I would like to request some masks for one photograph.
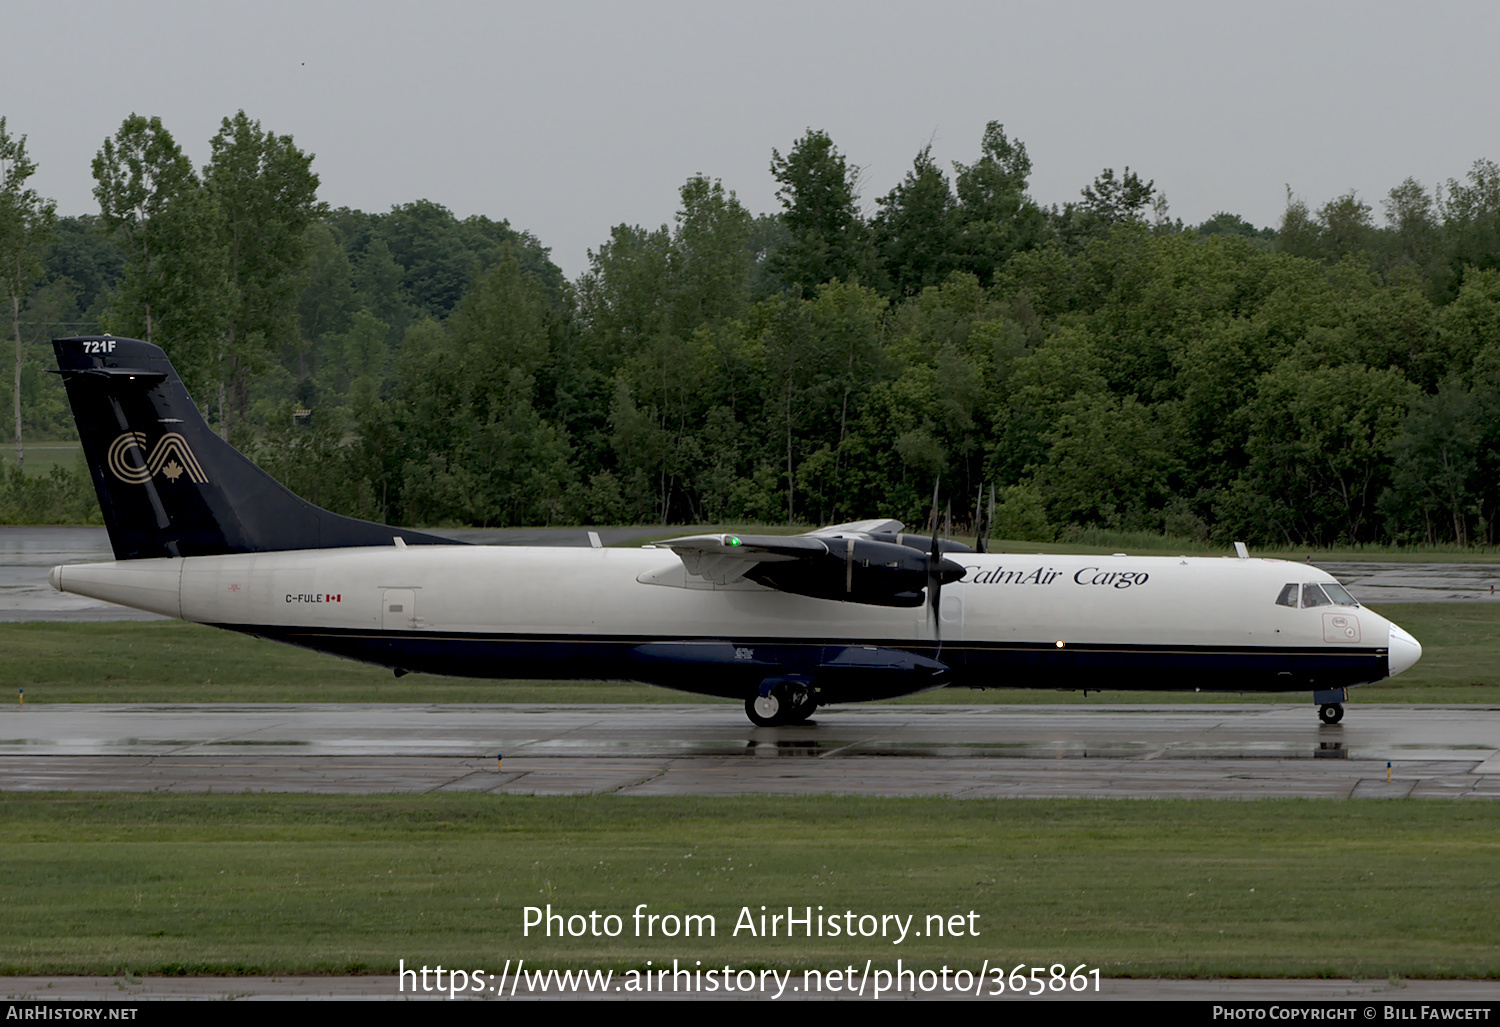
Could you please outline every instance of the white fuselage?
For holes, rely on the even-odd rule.
[[[413,545],[126,561],[55,568],[51,580],[58,589],[175,617],[264,635],[392,665],[441,670],[438,640],[476,644],[491,638],[532,646],[567,639],[573,648],[557,648],[555,677],[574,677],[561,662],[593,640],[629,646],[657,640],[717,639],[742,644],[890,646],[969,663],[965,684],[1045,685],[1047,652],[1092,652],[1091,666],[1104,666],[1105,654],[1151,653],[1158,662],[1182,651],[1233,663],[1236,655],[1300,654],[1297,659],[1362,655],[1389,661],[1388,670],[1345,673],[1345,685],[1398,673],[1416,660],[1421,648],[1404,632],[1365,607],[1290,608],[1275,601],[1285,585],[1335,580],[1312,566],[1266,559],[992,554],[952,554],[968,570],[963,580],[944,586],[937,625],[927,609],[864,605],[789,594],[743,580],[724,587],[691,577],[672,550]],[[417,647],[425,656],[419,661],[318,641],[324,638],[382,640],[381,645]],[[1025,669],[1009,676],[996,661],[1001,653],[1025,654]],[[526,677],[543,657],[525,657]],[[499,666],[491,677],[518,676]],[[475,673],[471,660],[454,673]],[[653,678],[628,671],[615,676]]]

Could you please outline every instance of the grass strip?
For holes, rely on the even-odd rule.
[[[1275,801],[1240,803],[808,798],[530,798],[471,795],[355,797],[4,794],[0,804],[0,974],[231,974],[392,973],[400,962],[499,971],[507,959],[526,958],[528,965],[625,969],[686,963],[795,969],[861,965],[980,969],[981,963],[1099,967],[1103,976],[1500,977],[1500,901],[1493,887],[1500,826],[1489,803]],[[929,915],[976,915],[977,936],[888,938],[768,937],[733,931],[747,907],[758,928],[762,904],[768,911],[912,915],[919,931]],[[556,913],[619,915],[624,931],[617,938],[523,936],[523,908],[550,904]],[[631,914],[643,902],[648,913],[713,915],[713,937],[636,937]]]

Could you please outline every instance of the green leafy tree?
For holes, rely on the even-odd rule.
[[[1105,168],[1092,184],[1081,190],[1082,202],[1065,204],[1060,210],[1054,207],[1051,214],[1052,227],[1069,252],[1078,250],[1093,239],[1105,235],[1122,225],[1143,226],[1147,224],[1145,210],[1154,207],[1153,199],[1156,195],[1154,181],[1144,181],[1127,166],[1121,176],[1117,176],[1113,168]]]
[[[71,296],[62,319],[81,327],[96,328],[110,293],[124,275],[125,255],[114,239],[101,229],[98,215],[87,214],[78,216],[63,216],[56,219],[53,243],[48,250],[44,279],[57,283],[64,283]]]
[[[1221,211],[1197,226],[1195,230],[1200,237],[1225,236],[1241,237],[1250,240],[1260,249],[1268,249],[1276,237],[1276,230],[1268,228],[1258,229],[1239,215]]]
[[[452,312],[477,276],[508,256],[519,260],[522,268],[543,285],[552,303],[560,302],[566,289],[561,271],[551,261],[547,250],[531,234],[513,229],[506,221],[496,221],[477,215],[461,220],[446,208],[428,199],[394,206],[389,212],[377,215],[340,207],[324,219],[339,235],[352,268],[360,302],[391,327],[391,345],[399,346],[407,327],[427,316],[441,321]]]
[[[855,282],[831,282],[819,287],[813,298],[800,300],[788,297],[762,305],[754,336],[761,386],[762,425],[756,425],[753,413],[747,420],[761,444],[757,462],[768,469],[779,464],[799,518],[824,522],[862,516],[864,510],[885,509],[889,468],[877,456],[889,431],[879,416],[865,417],[871,391],[887,374],[883,347],[887,302],[874,290]]]
[[[7,130],[5,119],[0,116],[0,282],[10,300],[15,348],[13,396],[17,468],[24,467],[22,412],[22,386],[25,351],[21,328],[22,306],[43,269],[43,258],[52,237],[55,219],[55,202],[42,197],[26,184],[37,168],[26,154],[26,136],[12,137]]]
[[[809,130],[784,157],[773,148],[771,172],[779,184],[777,196],[783,207],[782,219],[789,238],[770,256],[770,269],[786,287],[798,287],[809,296],[819,283],[859,275],[868,279],[871,264],[868,231],[858,205],[857,168],[851,168],[825,132]]]
[[[1151,205],[1155,193],[1154,180],[1144,182],[1127,166],[1118,179],[1113,168],[1105,168],[1092,184],[1082,190],[1085,211],[1104,224],[1113,224],[1129,220],[1144,220],[1144,210]]]
[[[316,376],[309,380],[315,387],[313,394],[326,398],[329,404],[356,405],[363,399],[378,396],[386,385],[391,356],[387,343],[388,327],[366,309],[360,309],[348,321],[348,331],[324,334]]]
[[[1479,509],[1480,443],[1482,439],[1481,408],[1474,395],[1455,381],[1445,382],[1435,395],[1418,397],[1390,448],[1393,462],[1392,488],[1381,504],[1396,515],[1398,527],[1415,528],[1420,520],[1420,532],[1410,532],[1428,544],[1450,539],[1462,547],[1470,544],[1473,520]]]
[[[1049,448],[1048,437],[1067,403],[1077,397],[1107,393],[1106,368],[1095,340],[1085,328],[1072,325],[1059,328],[1040,348],[1015,362],[1014,374],[993,418],[1001,428],[992,463],[1000,479],[1011,484],[1031,475],[1046,462]]]
[[[785,482],[785,518],[794,523],[798,515],[796,470],[805,451],[812,448],[806,444],[809,410],[804,402],[805,394],[819,375],[816,347],[816,334],[810,301],[793,296],[772,301],[768,325],[763,335],[765,410],[774,416]]]
[[[1428,271],[1437,257],[1441,246],[1441,227],[1433,198],[1417,180],[1409,177],[1390,191],[1383,203],[1388,229],[1387,248],[1392,264],[1407,264],[1424,272]]]
[[[898,451],[922,459],[906,461],[912,468],[922,468],[925,461],[937,459],[942,477],[945,489],[966,497],[977,491],[993,430],[990,414],[995,402],[996,333],[989,323],[998,306],[973,275],[953,271],[941,285],[929,287],[900,305],[888,318],[889,339],[884,361],[894,384],[885,396],[890,405],[886,415],[889,425],[902,427],[894,442]],[[1003,344],[1000,349],[1008,374],[1010,365]],[[930,506],[930,480],[924,488]]]
[[[1476,509],[1476,533],[1482,532],[1478,540],[1492,546],[1500,543],[1500,341],[1492,334],[1489,343],[1480,350],[1473,361],[1470,377],[1473,383],[1470,391],[1473,401],[1473,423],[1478,427],[1478,437],[1475,448],[1479,465],[1474,481],[1473,496]],[[1498,277],[1495,272],[1486,272],[1493,282]]]
[[[981,142],[981,157],[971,165],[954,164],[957,267],[974,275],[985,288],[991,284],[996,273],[1014,254],[1040,246],[1049,235],[1045,212],[1031,199],[1027,191],[1032,165],[1024,143],[1007,137],[1000,122],[989,122]]]
[[[564,516],[564,501],[575,476],[567,434],[548,419],[537,386],[537,372],[546,365],[556,328],[545,286],[511,254],[478,277],[445,326],[428,319],[408,330],[391,404],[381,404],[374,395],[355,396],[360,425],[373,441],[394,435],[379,454],[366,442],[365,464],[381,479],[386,496],[396,490],[403,516],[414,522],[498,525],[554,522]]]
[[[452,370],[487,394],[502,394],[508,387],[508,370],[514,368],[533,378],[544,366],[553,341],[549,304],[542,284],[522,268],[518,255],[513,254],[482,273],[460,301],[448,323],[453,348],[464,362]]]
[[[622,224],[611,230],[611,238],[596,251],[589,252],[590,269],[578,281],[580,317],[585,330],[597,347],[591,359],[614,368],[653,335],[666,329],[666,316],[671,306],[669,292],[669,269],[672,259],[670,234],[665,226],[654,231]]]
[[[926,287],[938,285],[958,263],[954,236],[954,199],[947,177],[932,159],[930,144],[919,152],[902,182],[878,202],[879,209],[872,227],[873,246],[880,260],[893,297],[914,295]]]
[[[479,259],[459,233],[457,220],[447,208],[427,199],[397,206],[382,220],[379,237],[386,243],[394,260],[404,269],[403,284],[420,312],[429,316],[443,317],[455,307],[480,269]]]
[[[720,182],[700,175],[690,179],[680,188],[681,208],[677,216],[667,267],[672,289],[671,330],[680,335],[690,335],[697,327],[743,316],[749,302],[754,257],[749,247],[754,221],[732,192],[725,190]]]
[[[384,238],[374,237],[352,260],[354,267],[354,281],[359,303],[392,327],[393,337],[398,344],[408,328],[420,320],[422,316],[410,298],[404,283],[405,271],[396,260]],[[451,307],[425,316],[440,318],[451,312]]]
[[[580,356],[555,369],[560,393],[578,405],[570,421],[582,439],[608,441],[606,450],[586,440],[584,446],[612,464],[610,480],[639,517],[665,521],[676,517],[698,519],[707,507],[722,504],[722,494],[710,504],[698,482],[717,481],[727,471],[721,453],[711,452],[700,435],[715,403],[733,403],[744,387],[738,320],[747,314],[755,275],[754,220],[722,183],[700,175],[684,183],[675,225],[652,231],[621,225],[614,229],[610,241],[590,255],[591,269],[579,281]]]
[[[1282,252],[1295,256],[1316,259],[1322,257],[1321,228],[1313,216],[1306,202],[1293,194],[1289,184],[1286,188],[1287,204],[1276,234],[1277,248]]]
[[[1354,363],[1333,367],[1307,367],[1299,359],[1287,359],[1260,380],[1258,394],[1250,405],[1249,468],[1233,498],[1242,525],[1257,537],[1292,543],[1368,542],[1375,536],[1376,503],[1389,481],[1390,465],[1386,457],[1396,439],[1416,390],[1395,369],[1374,369]]]
[[[1442,281],[1446,296],[1456,293],[1471,270],[1500,270],[1500,165],[1490,160],[1478,160],[1462,182],[1450,179],[1438,196],[1437,205],[1442,217],[1446,266]]]
[[[1335,263],[1349,254],[1373,251],[1377,236],[1370,205],[1360,201],[1353,190],[1324,204],[1313,213],[1304,200],[1294,197],[1289,186],[1287,192],[1287,205],[1277,236],[1279,248],[1289,254]]]
[[[1485,270],[1473,269],[1466,277],[1456,297],[1438,311],[1436,316],[1444,367],[1466,378],[1482,352],[1500,342],[1500,270]]]
[[[126,256],[123,278],[111,298],[103,319],[110,331],[151,341],[169,351],[190,385],[198,393],[217,382],[214,365],[224,324],[225,287],[224,250],[220,237],[220,211],[205,192],[191,164],[160,120],[131,114],[113,138],[106,139],[93,162],[94,194],[100,205],[100,226],[115,238]]]
[[[310,225],[307,231],[308,280],[298,299],[300,329],[303,339],[311,341],[326,333],[347,331],[352,316],[359,307],[352,266],[336,229],[328,223],[320,221]],[[305,374],[308,368],[300,367],[299,373]],[[302,355],[303,349],[299,346],[298,355]]]
[[[634,434],[637,416],[649,416],[639,410],[630,382],[618,377],[627,360],[638,358],[667,333],[673,306],[669,272],[673,262],[671,232],[664,226],[652,232],[637,226],[620,225],[612,229],[610,239],[589,255],[590,266],[577,283],[578,332],[568,340],[572,350],[554,377],[562,386],[566,423],[597,468],[613,471],[613,483],[636,518],[659,518],[659,474],[645,468],[642,459],[665,459],[665,448],[654,444],[640,449],[622,448],[621,433]],[[658,432],[666,412],[658,407],[655,412]],[[621,385],[630,398],[622,399]]]
[[[1351,191],[1324,204],[1318,211],[1318,220],[1321,226],[1321,248],[1324,259],[1336,261],[1351,253],[1370,250],[1374,239],[1374,228],[1371,205],[1359,200],[1355,192]]]
[[[609,416],[614,461],[624,499],[638,520],[653,520],[664,524],[669,517],[671,500],[676,486],[672,456],[673,438],[658,407],[643,407],[638,403],[628,378],[621,374],[616,380]]]
[[[204,171],[204,185],[216,208],[228,290],[226,328],[215,358],[221,433],[227,438],[248,406],[248,388],[251,377],[271,365],[283,347],[293,351],[299,344],[297,302],[307,275],[307,227],[323,209],[316,199],[318,176],[311,170],[312,156],[296,148],[291,137],[265,132],[241,110],[232,118],[225,118],[211,144],[211,159]]]
[[[1038,470],[1034,481],[1056,522],[1129,530],[1161,531],[1163,512],[1172,493],[1171,480],[1176,469],[1165,428],[1158,417],[1160,408],[1139,403],[1135,398],[1082,393],[1063,405],[1055,425],[1045,438],[1050,444],[1047,463]]]

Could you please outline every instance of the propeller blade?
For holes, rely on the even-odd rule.
[[[939,525],[937,505],[940,481],[935,483],[931,515],[931,545],[927,565],[927,592],[929,615],[931,621],[934,638],[937,643],[937,654],[941,654],[940,607],[941,577],[939,573],[939,566],[942,559],[938,529]]]
[[[988,517],[986,523],[985,539],[986,543],[986,551],[988,551],[988,545],[993,524],[995,512],[995,488],[992,482],[989,489],[989,494]]]
[[[985,539],[986,528],[983,509],[984,485],[981,484],[976,498],[975,509],[975,552],[982,554],[986,552]]]

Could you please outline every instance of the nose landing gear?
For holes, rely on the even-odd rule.
[[[1342,720],[1344,713],[1343,703],[1348,697],[1348,689],[1344,687],[1325,689],[1318,689],[1313,692],[1313,701],[1318,704],[1320,721],[1325,725],[1336,725]]]

